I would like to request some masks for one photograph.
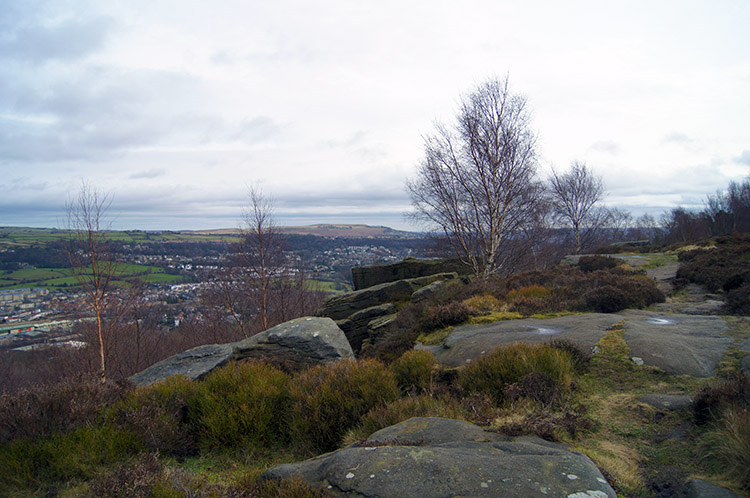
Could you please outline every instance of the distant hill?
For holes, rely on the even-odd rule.
[[[412,232],[397,230],[383,226],[372,226],[361,224],[313,224],[315,225],[295,226],[283,226],[277,227],[280,232],[286,234],[311,235],[325,237],[368,238],[423,238],[424,234],[417,232]],[[199,230],[197,231],[185,231],[179,232],[184,234],[209,235],[233,235],[238,233],[238,229],[234,228],[227,228],[225,229]]]

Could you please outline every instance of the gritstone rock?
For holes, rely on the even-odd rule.
[[[407,258],[400,262],[391,263],[352,268],[352,277],[355,291],[388,282],[399,280],[409,279],[447,272],[454,272],[461,275],[470,273],[471,269],[457,259],[434,259],[428,260],[411,258]]]
[[[536,437],[511,438],[484,431],[479,427],[460,421],[436,418],[414,418],[377,432],[364,442],[302,462],[273,467],[262,475],[266,478],[280,479],[298,475],[313,486],[340,497],[449,497],[453,496],[492,497],[503,496],[583,498],[615,498],[616,494],[593,463],[582,454],[570,451],[564,446],[544,441]]]
[[[233,360],[252,359],[270,359],[294,365],[324,363],[355,357],[353,352],[342,330],[330,318],[312,317],[302,317],[276,326],[249,338],[235,343],[200,346],[168,358],[130,377],[130,380],[138,386],[150,385],[175,375],[182,375],[192,380],[199,380],[214,370]]]
[[[342,330],[331,319],[322,317],[302,317],[281,324],[249,338],[235,343],[234,359],[272,358],[296,364],[314,364],[354,358],[352,349]]]
[[[192,380],[199,380],[215,369],[224,365],[231,359],[233,351],[233,344],[212,344],[193,348],[165,359],[132,376],[128,379],[138,386],[147,386],[176,375],[182,375]]]

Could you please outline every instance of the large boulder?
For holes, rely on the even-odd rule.
[[[263,359],[281,363],[293,367],[309,364],[325,363],[354,357],[353,352],[342,330],[330,318],[314,317],[303,317],[286,322],[246,339],[234,343],[205,345],[197,347],[170,357],[130,377],[131,381],[138,386],[147,386],[176,375],[182,375],[192,380],[200,380],[212,371],[231,361],[249,359]]]
[[[192,380],[199,380],[215,369],[227,364],[232,358],[234,348],[232,344],[210,344],[193,348],[165,359],[130,377],[129,380],[138,386],[147,386],[162,381],[170,376],[181,375]]]
[[[234,344],[234,352],[233,359],[266,359],[270,358],[294,366],[323,363],[354,358],[354,353],[344,333],[330,318],[320,317],[303,317],[286,322]]]
[[[593,463],[586,457],[563,446],[532,437],[509,438],[461,421],[436,418],[414,418],[377,432],[364,442],[302,462],[273,467],[263,474],[264,478],[280,479],[299,475],[312,486],[340,497],[487,497],[504,496],[586,498],[616,498],[616,494]]]

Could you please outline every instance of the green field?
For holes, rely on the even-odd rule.
[[[232,242],[237,240],[237,235],[215,235],[171,232],[167,231],[145,231],[136,230],[132,231],[113,231],[107,232],[107,237],[111,240],[129,243],[150,242],[190,241],[194,242],[207,241],[223,241]],[[11,227],[0,227],[0,249],[16,247],[28,247],[34,245],[44,245],[50,242],[69,239],[69,234],[68,230],[58,229]]]
[[[78,281],[70,269],[36,268],[38,269],[24,269],[0,274],[0,289],[27,288],[44,288],[48,289],[73,288],[79,286]],[[128,264],[121,264],[118,269],[117,275],[114,279],[114,285],[120,287],[127,287],[133,279],[139,278],[148,283],[177,283],[185,281],[183,276],[167,274],[162,267]]]
[[[338,293],[345,292],[349,292],[352,290],[351,285],[344,283],[335,282],[331,281],[317,280],[312,279],[307,281],[307,284],[310,290],[328,292]]]

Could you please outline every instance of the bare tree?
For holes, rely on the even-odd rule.
[[[77,198],[69,202],[67,207],[69,239],[68,255],[70,260],[72,272],[86,298],[87,304],[94,316],[96,325],[96,335],[99,351],[99,369],[102,382],[106,381],[107,376],[106,363],[106,342],[109,325],[105,316],[107,307],[110,303],[113,279],[118,274],[119,264],[115,252],[110,249],[106,235],[106,214],[111,202],[110,196],[99,192],[84,182],[81,187]]]
[[[598,231],[605,226],[610,219],[610,214],[607,209],[599,205],[605,194],[603,182],[600,176],[596,176],[583,162],[572,162],[569,172],[563,173],[553,171],[549,181],[549,190],[553,209],[559,222],[573,229],[575,249],[576,254],[580,254],[583,248],[592,241]]]
[[[486,276],[509,271],[514,259],[513,236],[532,220],[543,189],[536,179],[536,167],[535,137],[530,128],[530,118],[525,98],[510,91],[508,77],[501,80],[491,80],[481,85],[462,99],[455,126],[450,129],[438,124],[434,134],[425,137],[425,158],[419,166],[416,178],[407,184],[415,210],[414,218],[444,232],[454,251],[478,275]]]
[[[263,331],[269,327],[269,319],[271,308],[270,299],[274,283],[283,277],[288,270],[289,266],[280,235],[273,219],[273,203],[271,199],[263,194],[259,188],[254,187],[249,190],[250,205],[243,216],[244,226],[242,233],[242,239],[239,255],[239,263],[243,270],[245,277],[250,279],[252,288],[258,297],[257,304]]]

